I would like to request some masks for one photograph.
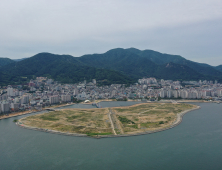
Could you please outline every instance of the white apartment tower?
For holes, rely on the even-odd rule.
[[[27,95],[26,95],[22,96],[22,98],[21,103],[24,104],[28,104],[29,102],[29,96]]]
[[[54,104],[59,103],[59,96],[55,95],[57,96],[50,96],[49,99],[50,104]]]
[[[2,113],[6,113],[10,111],[9,103],[1,103],[1,109]]]
[[[92,80],[93,84],[96,84],[96,79],[94,79]]]
[[[12,87],[8,87],[7,90],[7,95],[10,96],[14,96],[13,88]]]
[[[71,100],[71,96],[69,95],[62,95],[61,98],[62,102],[70,102]]]

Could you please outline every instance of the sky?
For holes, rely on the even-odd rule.
[[[48,52],[56,54],[69,54],[78,57],[86,54],[103,53],[114,48],[128,48],[133,47],[142,50],[149,49],[164,53],[179,55],[193,61],[203,63],[207,63],[214,66],[222,64],[222,0],[216,0],[143,0],[31,0],[0,0],[0,57],[5,57],[15,59],[30,57],[41,52]]]

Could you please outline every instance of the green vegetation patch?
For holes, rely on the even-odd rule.
[[[126,124],[135,124],[135,122],[134,122],[131,120],[130,120],[123,116],[118,116],[118,120],[119,119],[121,123]]]
[[[129,125],[127,126],[133,128],[138,129],[138,125],[136,124],[132,124],[134,125]]]
[[[160,110],[151,110],[143,113],[144,114],[162,114],[167,112]]]
[[[56,115],[50,114],[43,114],[45,115],[41,115],[40,118],[41,119],[51,121],[56,121],[60,119],[55,117],[57,116]]]
[[[79,115],[75,115],[67,117],[67,121],[72,121],[82,116]]]
[[[116,111],[121,113],[124,112],[132,113],[136,112],[140,112],[141,110],[150,109],[154,108],[156,106],[154,105],[146,104],[148,105],[139,105],[134,107],[122,108],[117,108],[115,109]]]
[[[151,128],[155,127],[159,127],[160,123],[159,125],[159,122],[148,122],[146,123],[141,123],[141,127]]]

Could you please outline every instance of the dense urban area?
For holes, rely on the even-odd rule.
[[[163,80],[164,79],[158,80],[154,78],[147,78],[139,79],[138,83],[128,86],[121,84],[113,84],[109,86],[96,86],[96,81],[94,78],[91,83],[86,81],[75,84],[61,84],[45,77],[38,77],[34,80],[31,80],[28,84],[24,85],[20,85],[8,86],[0,87],[0,114],[6,114],[12,112],[31,110],[35,109],[40,110],[44,107],[48,107],[52,105],[62,104],[69,103],[75,103],[85,101],[92,101],[102,99],[108,99],[121,100],[125,101],[129,99],[145,100],[156,101],[162,98],[171,99],[190,99],[213,100],[218,101],[222,100],[222,85],[216,81],[187,81],[179,82],[181,81]]]

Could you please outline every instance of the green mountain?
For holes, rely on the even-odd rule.
[[[178,64],[187,66],[191,68],[197,72],[201,74],[215,76],[221,76],[221,75],[220,71],[216,70],[214,67],[207,64],[194,62],[186,59],[178,55],[174,55],[164,54],[154,51],[150,50],[146,50],[142,51],[134,48],[128,48],[130,49],[126,49],[126,50],[138,55],[142,57],[148,58],[150,60],[159,65],[164,64],[166,64],[170,62]]]
[[[16,62],[8,58],[0,58],[0,67],[7,65],[8,64]]]
[[[21,84],[37,76],[47,76],[63,83],[76,83],[85,79],[90,81],[95,78],[101,84],[109,84],[116,83],[127,84],[136,82],[137,79],[145,77],[155,77],[159,79],[184,80],[217,80],[222,83],[222,76],[220,70],[221,66],[216,67],[216,68],[206,64],[198,63],[188,60],[180,56],[176,55],[163,54],[152,50],[145,50],[143,51],[133,48],[126,49],[118,48],[110,50],[103,54],[99,54],[85,55],[81,57],[75,57],[68,55],[59,55],[47,53],[40,53],[34,56],[17,62],[13,62],[1,67],[0,70],[0,85],[15,84]]]
[[[222,72],[222,65],[218,65],[220,66],[216,66],[215,69],[219,70],[218,71]]]
[[[30,58],[17,62],[13,63],[1,68],[2,76],[5,74],[10,75],[7,80],[7,81],[3,78],[0,83],[5,85],[9,79],[11,83],[21,83],[25,81],[33,78],[37,76],[47,76],[52,78],[63,83],[76,83],[85,79],[88,80],[97,79],[100,84],[124,83],[125,84],[133,83],[136,81],[120,73],[112,70],[103,69],[99,69],[94,67],[87,66],[83,64],[74,57],[67,55],[58,55],[47,53],[40,53]]]
[[[14,61],[19,62],[17,61],[21,61],[28,58],[22,58],[20,59],[11,59]]]
[[[154,75],[155,69],[157,65],[151,61],[149,59],[140,57],[123,49],[119,48],[118,49],[114,49],[102,54],[85,55],[77,59],[86,65],[95,67],[100,68],[104,68],[121,72],[121,73],[132,77],[137,79],[142,77],[145,76],[150,76]]]
[[[119,71],[123,74],[128,75],[134,78],[148,77],[152,76],[157,78],[177,80],[177,79],[184,80],[194,80],[205,79],[209,80],[213,78],[214,79],[220,79],[221,73],[217,70],[210,66],[193,62],[185,59],[183,57],[174,55],[164,54],[150,50],[141,51],[137,49],[133,48],[128,49],[116,48],[118,49],[113,49],[103,54],[85,55],[79,58],[81,62],[89,66],[94,66],[100,68],[107,68],[113,70]],[[171,67],[165,67],[169,62]]]
[[[181,80],[179,81],[188,80],[195,80],[206,79],[210,80],[210,77],[204,75],[197,72],[191,68],[188,67],[188,66],[177,64],[171,62],[163,65],[159,65],[157,68],[155,72],[155,76],[156,78],[160,78],[164,77],[164,79],[175,80]]]

